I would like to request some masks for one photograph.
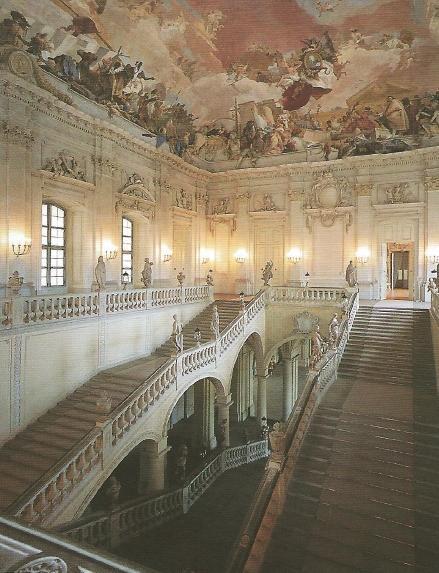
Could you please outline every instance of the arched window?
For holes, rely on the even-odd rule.
[[[123,283],[132,283],[133,265],[133,225],[132,221],[127,218],[123,217],[122,220],[122,267],[121,271]]]
[[[64,209],[49,203],[42,203],[42,243],[41,266],[41,286],[45,287],[58,286],[64,286],[66,283],[65,231],[66,215]]]

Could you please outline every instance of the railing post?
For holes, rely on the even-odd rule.
[[[10,317],[12,326],[19,326],[23,324],[24,320],[24,297],[12,297],[10,300]]]
[[[190,507],[189,492],[189,485],[187,485],[182,488],[182,504],[183,514],[185,514],[189,511]]]
[[[120,530],[120,516],[117,510],[115,511],[111,511],[109,518],[110,540],[110,549],[117,547],[120,543],[121,539]]]
[[[98,316],[102,316],[106,314],[106,307],[107,293],[103,292],[99,292],[98,295]]]

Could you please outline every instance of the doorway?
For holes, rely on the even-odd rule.
[[[413,249],[413,243],[398,243],[392,242],[387,244],[387,287],[386,298],[394,300],[408,300],[413,299],[411,295],[412,291],[411,279],[413,272],[413,265],[412,261]]]

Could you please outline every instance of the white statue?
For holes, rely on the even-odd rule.
[[[106,268],[103,257],[102,255],[98,257],[98,261],[96,266],[95,269],[95,279],[97,284],[98,290],[105,290],[106,280]]]
[[[310,367],[313,369],[322,357],[324,353],[325,349],[325,344],[323,339],[319,331],[319,326],[317,326],[315,331],[312,335],[311,340],[311,348]]]
[[[427,286],[427,291],[431,293],[436,293],[438,292],[438,288],[435,279],[431,278],[429,278]]]
[[[213,271],[214,270],[210,269],[206,277],[206,284],[209,286],[214,286],[213,277]]]
[[[177,315],[173,315],[173,323],[172,338],[176,349],[176,353],[179,354],[183,351],[183,328],[182,323],[178,321]]]
[[[220,322],[219,315],[217,307],[218,306],[214,304],[212,312],[212,316],[210,325],[212,336],[214,339],[218,339],[220,334]]]
[[[356,266],[353,265],[352,259],[346,269],[345,276],[346,282],[348,283],[349,287],[353,287],[357,286],[357,270]]]
[[[96,411],[101,414],[107,414],[111,412],[112,406],[112,399],[110,395],[104,390],[102,391],[101,391],[97,399],[96,400]]]
[[[246,310],[246,307],[245,298],[244,292],[240,292],[239,296],[240,298],[240,314],[244,314]]]
[[[335,313],[329,323],[329,344],[332,349],[336,348],[340,332],[340,327],[337,313]]]
[[[269,285],[269,281],[273,278],[273,261],[269,261],[264,265],[266,266],[262,269],[262,279],[265,287]]]
[[[141,278],[143,285],[144,283],[145,288],[150,288],[152,285],[152,267],[154,263],[147,258],[145,258],[145,262],[144,267],[141,274]]]

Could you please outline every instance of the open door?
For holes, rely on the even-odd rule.
[[[396,243],[392,242],[387,244],[387,256],[386,261],[387,277],[386,281],[387,285],[386,299],[408,300],[413,298],[412,288],[413,264],[413,243]]]

